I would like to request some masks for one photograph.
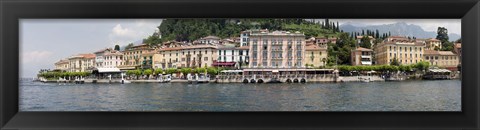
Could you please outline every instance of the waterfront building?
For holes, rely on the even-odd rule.
[[[240,37],[240,46],[249,46],[250,41],[249,38],[250,34],[255,33],[268,32],[268,29],[254,29],[250,30],[246,30],[241,32]]]
[[[438,50],[442,49],[441,41],[437,39],[433,38],[429,39],[428,38],[425,42],[425,46],[426,44],[425,50],[435,50],[435,48],[438,48]]]
[[[180,46],[174,47],[168,48],[170,47],[159,48],[157,54],[153,54],[154,58],[153,57],[154,68],[159,68],[164,69],[168,68],[187,67],[208,67],[212,65],[215,58],[216,60],[218,56],[217,53],[217,46],[213,45],[191,45],[189,46]]]
[[[69,63],[68,59],[63,59],[55,63],[55,70],[66,71],[68,71],[69,67]]]
[[[273,32],[250,33],[249,39],[250,37],[249,48],[250,52],[249,53],[250,59],[249,57],[249,68],[283,68],[300,67],[304,67],[305,51],[305,34],[298,32],[293,33],[285,31],[275,31]]]
[[[154,52],[155,50],[148,45],[146,44],[140,44],[126,49],[122,52],[123,54],[122,61],[121,65],[118,66],[119,69],[124,70],[131,70],[141,68],[142,63],[144,54]]]
[[[424,44],[420,42],[416,42],[415,40],[411,40],[405,37],[394,36],[390,36],[392,37],[389,37],[381,43],[378,44],[375,49],[375,54],[376,64],[380,64],[381,65],[385,64],[389,64],[395,59],[397,59],[400,64],[414,64],[419,62],[423,60],[423,55],[425,46]]]
[[[462,52],[461,45],[463,44],[459,43],[454,43],[454,50],[453,50],[456,55],[457,53],[457,55],[459,58],[459,64],[463,63],[462,62]]]
[[[362,48],[363,47],[359,47],[351,51],[351,64],[352,66],[361,65],[372,65],[372,61],[373,51],[372,49]]]
[[[95,67],[95,54],[77,54],[79,55],[75,55],[68,58],[69,63],[69,67],[67,71],[70,72],[91,72]]]
[[[141,65],[140,63],[140,68],[143,69],[149,69],[153,68],[153,55],[157,52],[153,51],[148,51],[150,52],[143,53],[139,56],[141,56],[140,61]]]
[[[305,47],[305,55],[306,59],[303,61],[305,61],[305,65],[312,65],[312,67],[318,67],[325,66],[327,62],[328,57],[327,46],[319,46],[312,43],[308,43]]]
[[[239,67],[247,65],[249,62],[249,56],[248,58],[249,52],[249,47],[247,46],[238,47],[232,46],[220,46],[217,51],[218,55],[218,58],[213,62],[212,66],[227,67]]]
[[[430,65],[436,66],[449,69],[450,70],[456,70],[457,66],[459,63],[459,59],[457,55],[450,51],[439,51],[429,50],[425,50],[424,59],[430,63]]]
[[[100,68],[115,68],[120,65],[122,64],[123,54],[119,51],[111,49],[113,48],[108,48],[96,52],[94,53],[96,57],[95,58],[95,67]]]

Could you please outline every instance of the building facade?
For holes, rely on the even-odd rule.
[[[120,51],[114,50],[110,48],[108,48],[96,52],[94,53],[96,57],[95,58],[95,67],[98,68],[115,68],[118,66],[122,65],[123,61],[123,55]]]
[[[396,37],[390,37],[385,40],[381,43],[376,46],[375,50],[375,54],[376,64],[384,65],[385,64],[389,64],[394,60],[396,59],[400,64],[414,64],[419,62],[423,60],[423,55],[424,49],[425,47],[423,43],[410,40],[404,37],[400,37],[394,36]]]
[[[430,65],[436,66],[444,68],[455,68],[457,67],[459,63],[459,56],[450,51],[439,51],[429,50],[425,50],[425,52],[424,59],[430,63]]]
[[[68,67],[69,66],[68,72],[91,72],[95,67],[95,54],[78,54],[80,55],[75,55],[68,58],[69,63]]]
[[[305,64],[306,65],[310,65],[314,67],[318,67],[325,66],[327,62],[328,56],[327,47],[325,46],[320,46],[313,44],[307,44],[305,47],[305,55],[306,59],[304,60]]]
[[[153,55],[154,68],[159,68],[164,69],[168,68],[189,67],[193,68],[196,67],[208,67],[212,65],[214,60],[216,60],[218,56],[217,53],[217,46],[211,45],[192,45],[190,46],[181,46],[170,48],[160,48],[158,53]]]
[[[351,64],[352,66],[363,65],[372,65],[373,59],[372,61],[373,51],[374,50],[365,48],[359,47],[351,51],[351,56],[350,61],[351,59]]]
[[[457,54],[459,58],[459,64],[463,63],[462,62],[462,50],[461,45],[463,44],[459,43],[454,43],[454,50],[453,50],[455,54]]]
[[[249,55],[249,68],[281,68],[304,67],[305,51],[305,34],[298,32],[293,33],[285,31],[275,31],[272,32],[251,33],[249,37],[250,38]]]
[[[249,61],[249,56],[248,58],[249,52],[249,48],[248,46],[236,47],[230,47],[222,46],[224,47],[219,47],[217,51],[218,57],[215,61],[214,60],[213,66],[229,67],[233,67],[237,66],[238,67],[248,65]]]
[[[55,69],[57,70],[64,71],[68,71],[69,67],[69,61],[67,59],[63,59],[55,63]]]
[[[140,45],[134,46],[123,51],[122,53],[123,55],[121,65],[117,66],[119,68],[123,70],[130,70],[140,68],[142,64],[144,54],[149,53],[151,53],[155,51],[156,50],[152,48],[148,45],[146,44],[142,44]]]
[[[240,35],[240,46],[249,46],[250,41],[249,38],[250,34],[255,33],[268,32],[268,30],[266,29],[253,29],[251,30],[246,30],[241,32]]]
[[[437,39],[433,38],[429,39],[428,38],[425,42],[426,46],[425,47],[426,50],[435,50],[437,47],[437,51],[438,50],[442,49],[441,41]]]

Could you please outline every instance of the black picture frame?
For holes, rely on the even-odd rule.
[[[2,130],[19,129],[98,129],[103,128],[122,129],[249,129],[347,129],[351,128],[364,129],[479,129],[479,75],[479,60],[480,26],[480,5],[478,0],[280,0],[142,0],[138,1],[102,0],[40,0],[36,1],[28,0],[0,0],[0,41],[0,126]],[[175,18],[417,18],[421,19],[432,18],[462,18],[463,61],[462,72],[462,112],[456,112],[19,112],[18,106],[19,56],[19,21],[23,18]]]

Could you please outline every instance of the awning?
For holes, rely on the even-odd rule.
[[[234,66],[235,64],[235,62],[215,62],[211,65],[216,66]]]
[[[273,73],[278,73],[280,71],[278,70],[272,70]]]
[[[371,65],[373,63],[370,61],[361,61],[362,65]]]
[[[120,73],[121,72],[120,69],[116,68],[96,68],[96,71],[97,69],[99,73]]]

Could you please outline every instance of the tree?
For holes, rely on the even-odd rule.
[[[448,34],[448,30],[446,28],[442,27],[438,27],[437,32],[437,34],[436,39],[440,40],[442,43],[447,42],[448,42],[449,39]]]
[[[369,50],[372,46],[370,40],[371,39],[367,36],[363,36],[361,40],[360,46],[364,48],[369,48]]]
[[[143,75],[146,75],[147,77],[148,80],[153,73],[153,70],[151,69],[147,69],[143,71]]]
[[[120,51],[120,46],[119,45],[115,45],[114,50]]]
[[[327,59],[326,58],[322,58],[323,66],[327,65],[325,64],[327,61]]]
[[[125,48],[125,50],[127,50],[134,46],[134,44],[133,43],[129,43]]]
[[[163,74],[163,70],[161,69],[156,69],[154,73],[156,74],[154,75]]]
[[[444,27],[438,27],[437,31],[437,35],[436,39],[440,40],[442,44],[442,50],[447,51],[452,51],[453,49],[453,42],[452,44],[449,40],[448,34],[448,30]]]
[[[395,66],[399,66],[400,64],[397,58],[395,56],[392,60],[392,63],[391,61],[390,65]]]
[[[181,68],[181,73],[184,75],[185,79],[187,75],[192,72],[192,69],[190,68]]]
[[[138,77],[142,75],[142,71],[139,69],[135,70],[133,72],[136,77],[137,81],[138,79],[140,78]]]

